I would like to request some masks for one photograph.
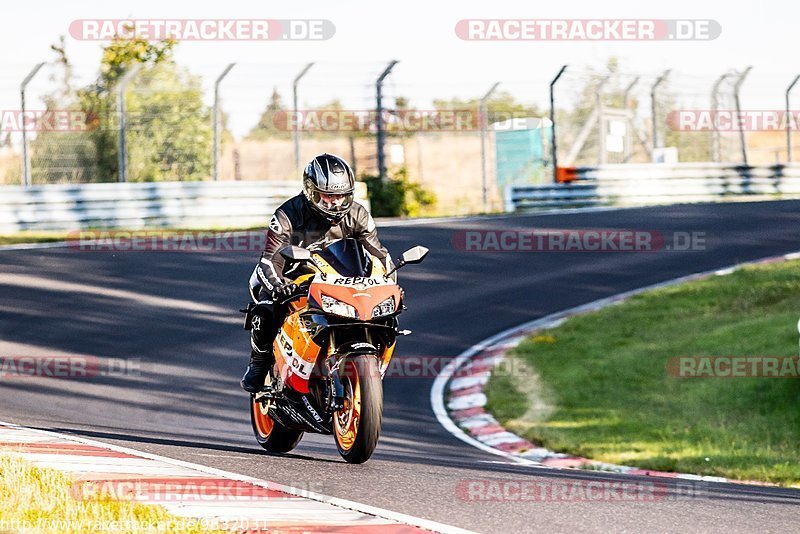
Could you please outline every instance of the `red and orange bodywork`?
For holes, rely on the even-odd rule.
[[[353,307],[357,316],[347,318],[354,322],[362,322],[368,325],[373,318],[373,310],[388,299],[392,298],[396,310],[401,307],[401,292],[399,287],[393,280],[385,278],[386,271],[379,261],[373,261],[372,271],[369,277],[350,278],[341,276],[323,259],[315,254],[312,259],[318,273],[302,275],[294,281],[298,285],[311,279],[308,295],[292,302],[290,312],[287,318],[275,339],[274,352],[281,379],[294,390],[303,393],[309,393],[309,381],[323,349],[312,338],[314,329],[301,314],[309,310],[309,299],[313,308],[321,307],[324,295]],[[383,349],[378,356],[382,373],[387,368],[396,344],[393,343]],[[329,346],[329,352],[334,348]]]

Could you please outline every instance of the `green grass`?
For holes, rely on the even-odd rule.
[[[8,234],[0,235],[0,245],[9,245],[34,243],[57,242],[66,240],[68,234],[65,232],[42,232],[24,231],[13,234]]]
[[[76,491],[73,479],[60,471],[36,467],[17,456],[1,453],[0,458],[0,519],[6,526],[18,525],[21,531],[30,526],[34,532],[57,532],[66,534],[107,531],[122,532],[172,532],[181,534],[215,532],[223,531],[206,529],[200,521],[182,518],[170,514],[161,506],[146,505],[127,500],[116,500],[105,494],[86,499],[80,498],[81,493]]]
[[[493,376],[487,387],[488,406],[502,424],[529,439],[554,450],[585,456],[592,459],[653,469],[722,476],[737,479],[770,481],[785,485],[800,484],[800,378],[677,378],[667,372],[668,359],[683,356],[796,356],[798,352],[797,320],[800,315],[800,262],[789,262],[738,270],[732,274],[650,292],[595,313],[575,317],[546,333],[555,342],[542,342],[543,336],[523,342],[512,354],[534,367],[543,386],[536,401],[550,404],[554,409],[539,419],[523,417],[533,397],[518,395],[521,377]]]
[[[202,229],[192,229],[170,228],[152,227],[133,229],[89,228],[79,230],[67,231],[22,231],[11,234],[0,234],[0,246],[5,245],[25,244],[55,242],[60,242],[75,238],[77,232],[87,232],[99,231],[112,233],[117,232],[135,232],[156,231],[168,233],[173,232],[236,232],[254,230],[264,230],[264,226],[255,226],[251,227],[214,228]]]

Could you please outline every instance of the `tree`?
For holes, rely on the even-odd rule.
[[[423,188],[421,184],[411,181],[408,176],[408,171],[406,167],[401,167],[385,180],[381,180],[379,176],[363,176],[363,181],[367,184],[372,214],[377,217],[388,217],[407,216],[416,217],[422,215],[426,209],[432,208],[436,202],[436,196],[432,193]]]
[[[128,146],[129,176],[136,181],[189,181],[206,179],[211,175],[212,155],[212,130],[210,109],[203,104],[200,80],[170,61],[146,69],[137,79],[136,90],[130,91],[127,97],[127,108],[129,117]]]
[[[270,100],[256,125],[252,128],[247,137],[250,139],[261,139],[273,137],[282,138],[287,138],[291,136],[291,131],[286,128],[286,121],[285,121],[287,110],[283,104],[281,95],[275,86],[271,95]]]
[[[70,98],[72,94],[73,68],[68,58],[66,50],[66,39],[64,35],[59,36],[59,42],[50,46],[51,50],[57,55],[55,63],[63,67],[62,88],[59,94],[54,96],[59,100],[65,100]]]
[[[138,38],[125,38],[118,36],[104,47],[97,82],[77,90],[77,106],[86,114],[89,143],[81,157],[93,159],[93,172],[83,181],[109,181],[118,177],[118,134],[119,122],[116,89],[121,77],[135,64],[143,65],[126,97],[127,103],[129,181],[183,180],[197,180],[209,177],[211,170],[211,120],[209,107],[203,104],[200,80],[175,64],[172,55],[176,44],[173,39],[153,42]],[[57,53],[67,56],[54,47]]]
[[[526,105],[516,101],[513,95],[506,91],[497,91],[487,102],[487,118],[488,124],[517,117],[540,117],[543,113],[539,108],[534,105]],[[480,123],[477,121],[480,104],[480,99],[476,98],[465,100],[457,98],[453,98],[449,100],[438,99],[433,101],[434,108],[438,110],[468,110],[474,112],[476,118],[475,125],[477,129]]]
[[[66,183],[92,181],[96,180],[96,164],[97,156],[94,145],[89,134],[80,131],[77,124],[75,130],[50,132],[40,130],[30,142],[31,164],[31,175],[33,183]],[[60,78],[55,73],[51,75],[50,81],[58,84],[58,89],[43,97],[46,111],[80,111],[80,103],[72,87],[73,79],[72,65],[68,58],[65,37],[61,36],[58,42],[50,46],[56,57],[54,63],[62,68],[62,74]]]

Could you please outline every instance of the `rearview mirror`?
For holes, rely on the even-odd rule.
[[[428,248],[421,246],[416,246],[404,252],[401,257],[401,262],[405,264],[416,264],[422,262],[428,254],[429,250]]]
[[[296,246],[289,246],[284,248],[280,251],[280,255],[285,259],[289,261],[294,262],[307,261],[311,259],[311,252],[303,248]]]
[[[418,245],[404,252],[398,260],[397,265],[386,274],[387,277],[405,265],[410,264],[417,264],[423,261],[429,252],[428,248]]]

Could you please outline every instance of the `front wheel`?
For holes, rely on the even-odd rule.
[[[363,463],[369,459],[377,445],[382,421],[383,395],[381,378],[376,356],[367,354],[347,358],[340,368],[340,376],[344,390],[344,408],[334,414],[334,433],[339,454],[349,463]]]
[[[255,437],[257,441],[265,450],[275,453],[285,453],[290,451],[295,448],[300,441],[303,435],[302,431],[287,428],[276,421],[269,415],[267,406],[256,400],[251,396],[250,408],[251,422]]]

